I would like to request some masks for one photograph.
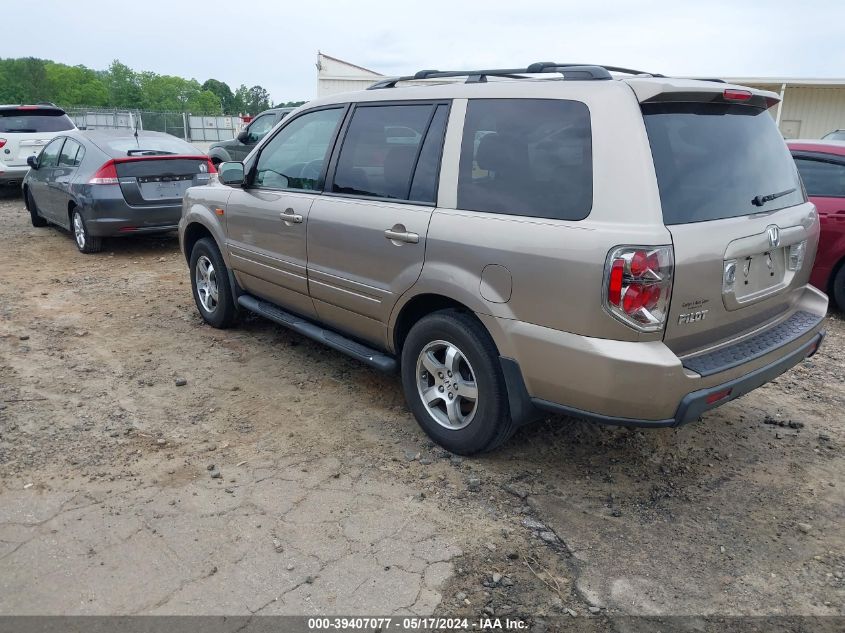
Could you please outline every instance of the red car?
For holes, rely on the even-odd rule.
[[[815,264],[809,281],[818,288],[825,291],[841,310],[845,311],[845,142],[822,140],[796,140],[787,143],[795,161],[810,199],[817,207],[821,223],[821,234]]]

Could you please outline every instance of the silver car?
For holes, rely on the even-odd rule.
[[[776,94],[717,82],[677,79],[608,67],[542,63],[515,69],[419,73],[376,83],[370,90],[314,100],[287,116],[242,162],[221,164],[218,183],[187,190],[179,229],[198,311],[214,327],[232,326],[241,310],[257,313],[385,371],[400,370],[407,403],[425,432],[446,449],[462,454],[490,450],[506,441],[518,426],[550,411],[612,424],[664,427],[682,424],[761,385],[813,354],[820,344],[828,299],[808,283],[820,231],[817,211],[808,202],[793,161],[767,109],[779,101]]]

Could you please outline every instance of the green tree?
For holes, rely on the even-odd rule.
[[[256,85],[249,89],[248,94],[247,108],[252,115],[271,107],[271,102],[269,92],[261,86]]]
[[[137,74],[130,68],[115,59],[110,66],[106,74],[106,84],[109,96],[108,101],[110,106],[116,107],[137,108],[142,100],[142,96]]]
[[[63,106],[106,106],[109,102],[109,94],[106,84],[98,73],[83,66],[70,66],[47,61],[45,69],[52,101]]]
[[[307,102],[303,100],[304,101],[294,101],[282,102],[278,103],[275,107],[279,108],[286,107],[298,107]]]
[[[216,95],[220,102],[223,113],[230,114],[236,113],[235,102],[235,97],[230,87],[224,82],[214,79],[208,79],[202,86],[203,91],[209,91]]]
[[[26,58],[0,60],[3,67],[2,80],[0,84],[0,102],[9,103],[34,103],[51,100],[50,90],[45,67],[45,60],[30,57]]]

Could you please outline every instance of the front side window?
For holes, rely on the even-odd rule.
[[[60,154],[59,163],[60,166],[71,167],[77,167],[81,162],[84,152],[84,148],[76,141],[72,139],[67,139]]]
[[[445,128],[446,106],[410,104],[406,105],[381,105],[357,107],[351,120],[338,158],[332,191],[337,193],[403,200],[409,200],[415,170],[420,173],[421,181],[411,199],[426,202],[434,202],[435,163],[439,164],[439,154]],[[422,157],[424,145],[430,147]],[[420,159],[426,164],[420,166]]]
[[[276,189],[318,190],[322,187],[321,179],[332,139],[343,113],[343,108],[334,108],[303,114],[284,127],[261,151],[255,169],[254,186]]]
[[[43,149],[40,155],[38,163],[39,168],[48,167],[55,167],[58,163],[58,159],[63,143],[65,139],[61,137],[53,140]]]
[[[461,153],[457,203],[459,209],[565,220],[582,220],[589,214],[592,204],[592,153],[590,115],[586,104],[577,101],[529,99],[476,99],[468,102]]]
[[[845,165],[828,161],[805,158],[796,158],[795,162],[809,196],[826,197],[845,197]]]
[[[248,143],[256,143],[262,139],[273,127],[275,117],[271,114],[267,114],[258,117],[251,123],[248,129]]]

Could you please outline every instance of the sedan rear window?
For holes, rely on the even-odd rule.
[[[665,224],[670,225],[714,220],[776,210],[800,204],[805,200],[797,170],[783,139],[772,118],[766,110],[745,105],[688,103],[643,103],[643,113],[654,161]]]
[[[155,155],[198,155],[203,154],[196,147],[175,137],[160,136],[146,136],[142,134],[137,139],[133,136],[109,138],[96,138],[95,143],[113,155],[130,155],[134,156]]]
[[[0,109],[0,132],[11,133],[27,133],[60,132],[74,129],[74,125],[70,118],[61,110],[30,108],[26,109]]]

